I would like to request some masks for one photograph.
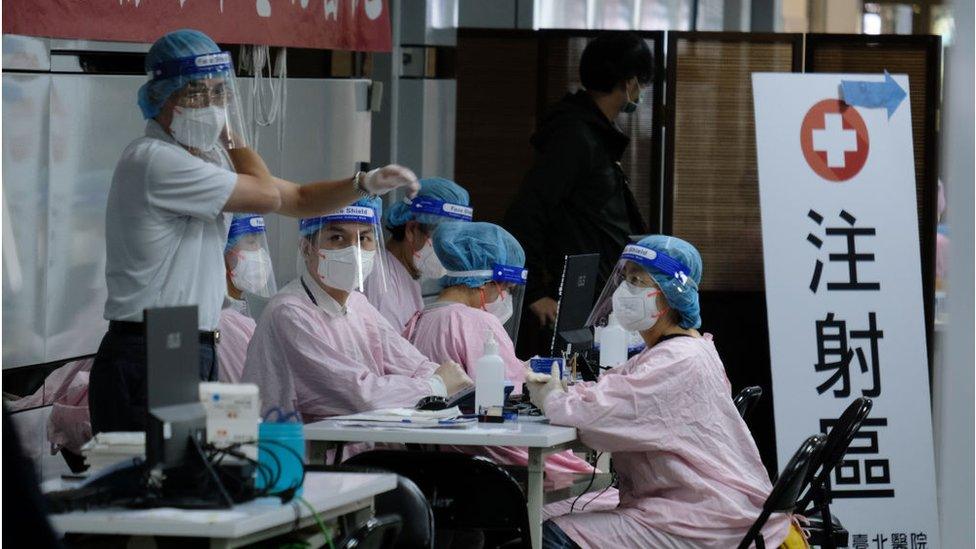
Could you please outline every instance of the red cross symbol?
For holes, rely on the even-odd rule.
[[[825,99],[812,106],[804,117],[800,132],[801,147],[805,159],[813,171],[823,178],[831,181],[840,182],[848,180],[857,175],[866,163],[869,151],[869,141],[867,127],[856,109],[837,99]]]

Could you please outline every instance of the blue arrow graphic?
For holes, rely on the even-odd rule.
[[[885,69],[885,78],[883,82],[841,80],[841,92],[843,101],[849,105],[870,108],[876,108],[883,107],[887,109],[888,120],[907,96],[907,94]]]

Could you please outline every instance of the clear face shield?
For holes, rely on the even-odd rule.
[[[301,234],[298,273],[306,273],[327,287],[347,292],[355,290],[364,291],[367,278],[371,280],[371,289],[385,292],[387,285],[384,244],[378,217],[371,207],[349,206],[329,215],[299,221]]]
[[[419,272],[421,279],[432,280],[438,280],[447,272],[434,251],[432,235],[437,223],[446,222],[470,222],[473,218],[473,209],[464,205],[448,202],[430,197],[419,196],[413,199],[404,198],[403,201],[414,215],[416,220],[425,229],[426,243],[419,249],[413,252],[413,260],[414,268]]]
[[[521,267],[495,264],[491,270],[457,271],[446,271],[446,275],[452,277],[490,277],[491,280],[479,288],[481,308],[497,317],[502,324],[513,341],[516,339],[520,320],[520,313],[523,300],[528,271]]]
[[[263,217],[255,215],[236,215],[231,223],[224,255],[228,281],[228,294],[235,299],[242,299],[248,294],[269,298],[276,292],[277,288],[265,230],[265,222]]]
[[[693,291],[696,287],[694,280],[690,278],[688,268],[678,260],[664,253],[636,244],[631,244],[626,247],[598,299],[586,323],[587,327],[605,327],[612,318],[627,331],[640,332],[651,328],[660,317],[667,313],[667,300],[658,297]],[[665,274],[665,282],[659,282],[660,274]],[[651,272],[659,274],[656,279]]]
[[[183,85],[168,98],[174,106],[170,128],[171,135],[192,153],[203,156],[214,154],[219,147],[227,149],[247,147],[246,130],[243,118],[237,84],[230,53],[223,52],[169,60],[157,65],[152,72],[153,80],[178,79]]]

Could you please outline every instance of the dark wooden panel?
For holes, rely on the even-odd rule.
[[[469,191],[477,220],[500,223],[533,159],[529,139],[535,128],[537,112],[538,39],[530,35],[500,33],[494,34],[459,33],[457,51],[457,106],[455,160],[455,179]]]
[[[698,247],[706,266],[702,286],[703,291],[761,291],[763,287],[762,247],[751,78],[752,72],[790,72],[798,68],[800,35],[769,35],[714,33],[672,33],[669,38],[668,69],[668,116],[665,173],[664,230],[689,241]]]

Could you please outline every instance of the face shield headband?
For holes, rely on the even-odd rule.
[[[520,267],[510,266],[499,264],[495,264],[491,270],[451,271],[446,271],[446,276],[453,277],[486,277],[496,282],[503,282],[512,283],[518,285],[525,285],[527,281],[528,270]]]
[[[455,220],[471,222],[473,218],[473,208],[459,204],[443,201],[435,198],[419,196],[413,199],[404,198],[403,202],[410,207],[410,211],[416,214],[429,214],[444,217]]]
[[[265,232],[265,219],[261,216],[243,216],[239,217],[235,217],[231,223],[228,234],[228,248],[232,247],[231,243],[235,243],[241,237],[248,234],[256,234]]]
[[[334,213],[313,218],[300,219],[299,226],[301,235],[307,235],[317,231],[327,224],[332,223],[361,223],[377,225],[378,221],[375,210],[369,207],[355,206],[348,206],[338,210]]]
[[[179,77],[186,77],[194,75],[206,74],[211,75],[232,74],[232,60],[229,52],[216,53],[185,57],[169,60],[156,64],[153,68],[151,75],[153,80],[161,80]]]
[[[689,277],[690,270],[680,261],[662,252],[635,244],[626,246],[620,258],[632,261],[640,265],[650,272],[659,272],[665,274],[679,287],[686,287],[697,288],[695,281]]]

